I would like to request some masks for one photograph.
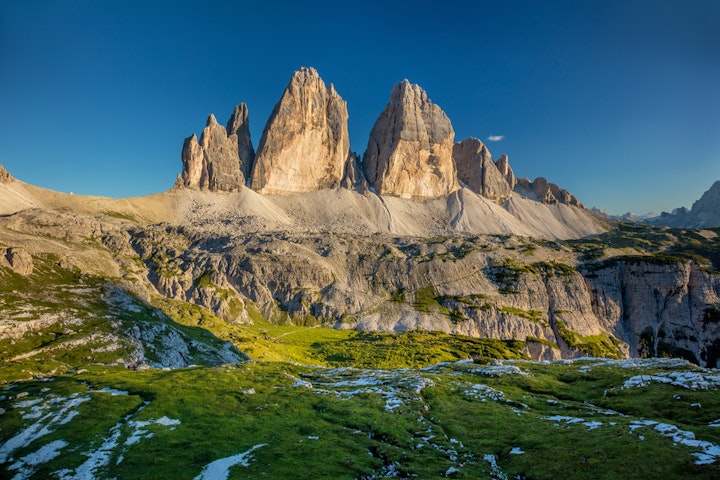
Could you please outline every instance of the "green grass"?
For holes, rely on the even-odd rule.
[[[212,368],[202,367],[169,371],[129,371],[121,368],[96,366],[46,382],[34,380],[17,383],[5,391],[0,405],[6,412],[0,419],[0,445],[39,419],[23,417],[30,409],[17,406],[19,401],[65,399],[76,393],[89,399],[74,409],[78,412],[68,423],[50,425],[48,434],[10,453],[17,460],[56,439],[70,443],[59,457],[38,466],[32,478],[53,478],[59,469],[74,470],[115,431],[119,432],[117,446],[107,449],[108,463],[94,472],[96,478],[195,478],[209,462],[243,452],[259,444],[246,465],[231,469],[231,478],[351,479],[389,476],[390,471],[402,478],[442,478],[451,467],[457,469],[453,479],[497,478],[484,456],[492,454],[506,478],[561,479],[588,478],[612,479],[679,478],[715,479],[720,475],[720,464],[695,465],[693,453],[699,449],[678,444],[649,427],[629,428],[637,420],[655,420],[693,432],[699,440],[720,444],[719,429],[707,426],[720,410],[720,397],[715,389],[693,391],[657,383],[643,388],[621,388],[627,378],[650,370],[619,368],[590,361],[567,364],[514,363],[524,374],[495,375],[491,365],[451,364],[427,370],[332,370],[281,363],[251,363]],[[584,424],[547,420],[555,414],[600,423],[592,430]],[[131,422],[144,422],[145,435],[135,443],[125,442],[137,430]],[[112,395],[98,391],[104,387],[128,391],[128,395]],[[12,476],[8,462],[0,466],[0,477]],[[155,422],[163,417],[180,422],[166,427]],[[29,395],[17,400],[12,398],[23,391]],[[525,452],[519,455],[511,454],[514,448]]]
[[[619,359],[624,357],[618,348],[620,341],[611,336],[603,333],[598,335],[583,336],[567,328],[561,319],[554,319],[555,327],[559,336],[571,347],[585,352],[588,356],[610,358],[614,358]]]

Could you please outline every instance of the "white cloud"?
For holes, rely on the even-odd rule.
[[[491,135],[487,137],[487,140],[490,141],[494,142],[503,140],[504,139],[504,135]]]

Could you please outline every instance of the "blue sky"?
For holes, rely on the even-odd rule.
[[[327,83],[332,83],[348,104],[351,148],[362,154],[374,121],[387,103],[392,86],[404,78],[421,85],[451,119],[458,141],[473,135],[486,141],[495,158],[506,152],[517,176],[544,177],[576,194],[584,203],[617,213],[659,211],[692,204],[720,175],[720,2],[713,0],[432,1],[294,2],[1,0],[0,5],[0,162],[20,180],[61,191],[119,197],[155,193],[170,188],[181,168],[180,151],[184,137],[200,132],[211,111],[224,124],[238,102],[248,103],[253,144],[257,146],[265,122],[295,69],[313,65]]]

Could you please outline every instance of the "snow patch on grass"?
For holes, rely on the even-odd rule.
[[[21,458],[12,465],[7,468],[10,470],[18,470],[17,474],[13,477],[13,480],[18,480],[31,477],[34,473],[37,466],[47,462],[59,456],[62,449],[69,444],[62,440],[56,440],[43,446],[36,451]]]
[[[229,469],[234,466],[240,465],[246,467],[249,465],[253,451],[268,444],[259,444],[242,453],[228,457],[223,458],[216,460],[205,466],[201,472],[194,480],[226,480],[229,476]]]
[[[665,437],[671,438],[674,443],[685,445],[689,447],[700,449],[701,451],[693,453],[696,458],[694,463],[698,465],[710,464],[715,462],[720,456],[720,445],[714,444],[710,442],[696,439],[694,433],[690,431],[680,430],[677,426],[669,424],[656,422],[651,420],[641,420],[632,422],[629,426],[631,433],[640,428],[645,427],[653,427],[654,430]]]
[[[38,418],[38,420],[21,431],[0,446],[0,464],[12,460],[12,453],[29,445],[36,440],[53,432],[53,425],[63,425],[71,421],[78,412],[74,409],[81,404],[92,399],[88,396],[81,396],[76,393],[67,398],[61,397],[52,397],[39,404],[32,404],[30,414],[23,412],[22,415],[29,415],[29,418]]]

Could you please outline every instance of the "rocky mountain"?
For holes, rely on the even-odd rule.
[[[236,106],[234,111],[227,124],[227,128],[219,125],[214,115],[209,116],[199,142],[194,134],[185,139],[182,150],[182,172],[178,182],[179,186],[222,192],[230,192],[237,191],[243,187],[248,179],[254,156],[254,152],[250,138],[248,114],[247,106],[243,103]]]
[[[348,114],[346,104],[332,86],[327,87],[314,68],[301,68],[292,77],[281,99],[271,114],[261,138],[252,175],[251,187],[259,193],[268,194],[279,194],[314,191],[322,189],[339,188],[349,156]]]
[[[453,156],[456,166],[459,180],[473,191],[497,203],[501,203],[509,197],[513,189],[514,177],[506,155],[501,156],[502,161],[494,162],[488,149],[481,141],[475,138],[469,138],[453,145]]]
[[[513,341],[528,357],[548,359],[595,355],[620,357],[665,354],[678,355],[703,365],[716,366],[720,348],[717,314],[720,304],[718,234],[714,231],[668,233],[663,230],[627,231],[585,209],[574,196],[542,178],[517,180],[505,154],[495,162],[483,142],[471,138],[455,144],[451,122],[420,87],[405,81],[394,87],[388,105],[378,119],[362,161],[349,148],[346,106],[332,86],[326,86],[314,69],[302,69],[294,74],[266,127],[253,165],[246,106],[238,106],[225,129],[211,115],[199,141],[190,136],[183,150],[183,173],[177,189],[146,197],[115,199],[64,194],[28,185],[7,175],[0,185],[0,270],[37,278],[38,264],[102,278],[152,308],[199,308],[216,316],[228,325],[263,323],[331,326],[340,329],[402,331],[419,329]]]
[[[569,192],[553,183],[549,183],[544,177],[539,177],[532,181],[527,178],[521,178],[516,180],[514,191],[528,198],[547,204],[554,204],[559,203],[576,207],[584,208],[578,199]]]
[[[663,212],[659,216],[647,219],[646,222],[650,224],[683,228],[699,228],[720,227],[720,180],[714,183],[692,206],[690,210],[683,207],[675,209],[672,213]]]
[[[432,103],[423,89],[405,80],[392,89],[390,100],[373,127],[363,159],[365,175],[371,188],[379,195],[391,195],[406,198],[423,198],[444,196],[458,189],[456,168],[452,157],[454,132],[449,119],[439,106]]]

